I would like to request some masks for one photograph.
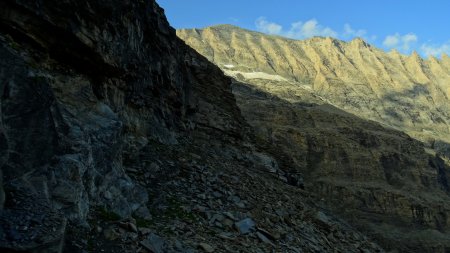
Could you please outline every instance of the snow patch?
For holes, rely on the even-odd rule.
[[[245,72],[237,71],[225,70],[224,73],[230,76],[235,77],[239,74],[240,74],[246,79],[262,79],[278,81],[288,81],[287,79],[279,75],[267,74],[269,73],[261,72]]]
[[[224,64],[224,67],[227,68],[234,68],[235,66],[231,64]]]

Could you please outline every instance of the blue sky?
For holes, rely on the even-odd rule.
[[[231,24],[245,28],[271,34],[276,34],[297,39],[302,39],[314,36],[330,36],[345,40],[350,40],[355,37],[361,37],[370,43],[386,50],[396,49],[402,53],[410,54],[414,49],[424,56],[431,55],[439,56],[443,53],[450,55],[450,0],[389,0],[373,0],[369,1],[355,0],[328,1],[324,0],[230,0],[223,1],[213,0],[156,0],[164,9],[171,25],[176,28],[202,28],[208,26],[220,24]]]

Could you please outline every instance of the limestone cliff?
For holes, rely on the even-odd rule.
[[[227,25],[223,25],[201,29],[189,29],[177,31],[177,35],[199,52],[218,65],[229,75],[242,77],[257,85],[259,79],[270,79],[287,81],[281,85],[260,87],[272,93],[284,96],[310,90],[313,95],[322,99],[322,103],[330,103],[346,111],[367,119],[373,120],[405,132],[443,153],[449,156],[447,145],[450,141],[450,58],[444,54],[440,60],[433,57],[422,59],[417,53],[407,56],[394,51],[387,53],[372,46],[359,38],[346,42],[331,38],[317,37],[300,41],[262,34]],[[298,99],[291,97],[294,101],[306,101],[304,96]]]

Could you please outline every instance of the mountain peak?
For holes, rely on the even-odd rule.
[[[219,24],[217,25],[208,26],[201,29],[204,29],[202,30],[208,29],[213,30],[230,32],[235,31],[245,32],[260,33],[256,31],[254,31],[237,26],[230,24]]]
[[[242,28],[231,24],[220,24],[216,25],[210,26],[205,27],[205,29],[209,28],[216,29],[234,29],[243,30]]]
[[[429,61],[431,62],[438,63],[439,61],[440,60],[436,57],[432,55],[431,54],[428,58]]]
[[[359,37],[356,37],[350,41],[350,44],[356,45],[360,47],[370,47],[370,44],[366,42],[363,38]]]
[[[420,56],[416,50],[413,50],[410,56],[410,58],[415,60],[417,61],[421,61],[423,60],[421,56]]]

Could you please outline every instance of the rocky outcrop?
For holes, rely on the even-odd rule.
[[[62,252],[65,236],[67,221],[65,216],[61,211],[54,208],[47,197],[36,187],[32,187],[31,184],[45,184],[45,180],[34,178],[35,182],[27,182],[20,179],[9,182],[7,199],[8,199],[7,205],[0,215],[1,230],[0,235],[0,249],[5,252],[22,252],[45,253],[43,252],[55,253]]]
[[[174,29],[169,26],[162,11],[154,1],[90,1],[86,2],[68,1],[10,1],[0,3],[0,134],[0,163],[3,179],[0,195],[3,207],[3,184],[7,193],[15,191],[14,185],[19,184],[29,197],[22,198],[17,195],[7,195],[3,219],[8,219],[12,222],[22,217],[17,208],[32,212],[36,203],[47,207],[40,210],[41,214],[47,213],[48,208],[54,209],[56,220],[66,217],[71,221],[84,222],[90,209],[97,206],[103,206],[123,216],[128,216],[142,208],[145,212],[148,199],[147,190],[133,182],[125,171],[142,161],[133,160],[135,152],[152,140],[167,144],[177,143],[177,136],[189,133],[194,128],[213,135],[217,134],[230,141],[243,139],[246,125],[241,117],[230,88],[230,80],[224,76],[220,70],[188,47],[176,37]],[[0,236],[0,240],[5,240],[6,232]]]
[[[450,67],[448,57],[444,54],[440,60],[433,57],[422,59],[417,53],[407,56],[394,51],[387,53],[372,46],[359,38],[346,42],[331,38],[317,37],[299,41],[250,31],[228,25],[223,25],[199,29],[184,29],[177,31],[177,35],[196,50],[219,66],[230,76],[245,78],[244,82],[250,82],[271,93],[285,97],[289,94],[302,94],[301,97],[289,97],[294,102],[330,103],[343,110],[369,120],[373,120],[401,131],[432,146],[442,154],[448,154],[446,150],[450,141],[450,85]],[[284,82],[279,85],[266,86],[263,82],[268,80],[274,80]],[[311,96],[315,96],[316,100],[307,100]],[[436,141],[443,145],[433,145]],[[304,96],[305,92],[311,95]]]
[[[52,199],[73,218],[84,218],[91,198],[106,199],[113,208],[125,215],[136,209],[148,197],[135,194],[136,189],[123,172],[122,161],[132,147],[138,146],[148,138],[153,138],[165,143],[175,143],[177,131],[191,129],[196,126],[217,130],[238,137],[241,131],[240,115],[229,89],[229,80],[221,76],[218,69],[191,51],[182,43],[176,39],[174,31],[163,17],[163,12],[154,2],[114,1],[103,4],[94,1],[87,3],[48,1],[41,2],[5,1],[1,5],[2,55],[1,77],[2,149],[6,159],[2,167],[6,181],[25,176],[31,177],[42,176],[48,179],[47,185]],[[205,94],[219,97],[213,103]]]

